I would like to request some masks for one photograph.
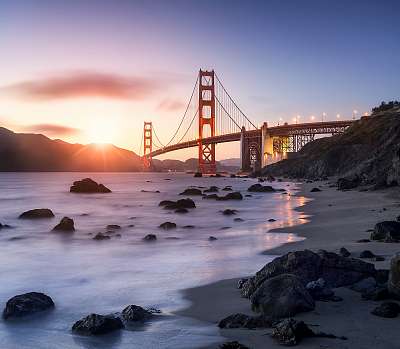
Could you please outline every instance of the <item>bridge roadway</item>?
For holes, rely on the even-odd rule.
[[[339,121],[313,122],[311,123],[287,124],[266,128],[269,135],[273,137],[285,137],[297,135],[316,134],[333,134],[342,132],[356,120],[341,120]],[[147,154],[147,156],[154,157],[166,153],[182,149],[198,146],[198,139],[167,146]],[[241,137],[241,132],[227,134],[211,137],[203,138],[203,144],[216,144],[236,141],[240,141]],[[245,131],[246,136],[261,136],[261,129]]]

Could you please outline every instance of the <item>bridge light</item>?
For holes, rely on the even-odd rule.
[[[364,116],[369,116],[369,114],[370,113],[366,112],[365,111]]]
[[[322,115],[322,122],[323,122],[325,117],[327,116],[326,112],[323,112]]]
[[[293,122],[297,123],[295,122],[297,122],[297,118],[295,118],[297,117],[293,118]]]
[[[340,117],[340,114],[337,114],[336,117],[338,119],[340,119],[341,115]]]
[[[358,114],[358,111],[357,110],[353,110],[353,121],[355,119],[357,114]]]
[[[313,121],[315,120],[315,116],[313,114],[311,117],[312,122]]]

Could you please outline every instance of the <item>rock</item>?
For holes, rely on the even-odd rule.
[[[387,287],[382,286],[378,286],[372,289],[369,289],[362,293],[362,295],[361,295],[363,299],[368,300],[377,301],[386,300],[390,298],[390,294],[387,288]]]
[[[235,178],[238,177],[234,174],[230,174],[230,178]]]
[[[212,194],[208,195],[203,195],[203,199],[219,199],[219,196],[216,194]]]
[[[130,305],[123,309],[123,310],[121,314],[122,318],[125,322],[136,322],[140,321],[141,322],[146,320],[152,317],[152,313],[139,306],[135,305]]]
[[[371,314],[381,317],[388,318],[393,318],[397,317],[400,312],[400,305],[394,302],[384,302],[377,307],[371,311]]]
[[[270,182],[272,182],[276,180],[275,177],[269,174],[268,173],[266,180]]]
[[[211,241],[219,240],[217,238],[213,236],[209,236],[208,240]]]
[[[191,196],[202,195],[202,191],[200,189],[192,188],[188,188],[186,189],[178,195],[186,195]]]
[[[188,209],[184,208],[179,208],[174,211],[175,213],[184,214],[189,212]]]
[[[202,173],[200,172],[196,172],[194,175],[195,179],[196,178],[202,177]]]
[[[45,208],[40,208],[42,209],[34,209],[23,212],[19,217],[21,219],[36,219],[49,218],[53,218],[54,216],[53,212],[49,209]]]
[[[277,319],[294,315],[301,312],[311,311],[316,307],[313,299],[310,294],[304,286],[302,282],[297,276],[290,274],[283,274],[265,280],[250,297],[253,311],[259,312],[266,316]]]
[[[372,241],[368,239],[367,239],[360,239],[355,242],[360,243],[368,243]]]
[[[376,270],[373,264],[357,259],[343,257],[335,253],[321,250],[316,253],[309,250],[298,251],[290,252],[280,257],[276,258],[271,262],[266,265],[251,278],[246,283],[241,291],[243,297],[249,297],[265,280],[278,275],[285,274],[293,274],[299,277],[305,286],[309,282],[322,278],[325,280],[327,287],[334,288],[351,285],[361,280],[370,276],[375,276]]]
[[[196,227],[193,225],[186,225],[181,228],[188,229],[192,229]]]
[[[246,194],[245,197],[252,197],[252,195],[250,194]]]
[[[69,192],[78,193],[110,193],[111,191],[110,189],[106,187],[102,184],[99,184],[91,179],[92,178],[86,178],[84,179],[79,181],[75,181],[71,187]]]
[[[287,346],[294,346],[300,343],[301,339],[308,337],[312,337],[316,334],[302,321],[297,321],[291,318],[289,318],[281,321],[274,325],[271,336],[273,338],[279,342],[279,344]]]
[[[338,299],[334,297],[334,291],[330,288],[326,286],[326,283],[324,279],[320,278],[318,280],[310,282],[306,285],[306,288],[314,300],[321,301],[337,301]]]
[[[349,257],[351,254],[346,248],[342,247],[341,249],[340,247],[339,254],[343,257]]]
[[[232,190],[231,186],[227,186],[223,188],[222,191],[232,191],[233,189]]]
[[[251,349],[246,346],[236,341],[229,341],[231,342],[227,342],[219,346],[219,349]]]
[[[239,192],[231,192],[233,193],[228,193],[228,194],[222,197],[217,197],[216,199],[219,201],[236,200],[242,200],[243,198],[242,194]]]
[[[376,282],[375,278],[371,277],[368,277],[355,283],[349,287],[352,290],[358,292],[365,293],[374,290],[376,287]]]
[[[159,205],[159,206],[164,207],[162,206],[167,206],[176,205],[176,201],[166,200],[164,200],[160,202]]]
[[[396,242],[400,241],[400,222],[394,221],[382,221],[384,222],[380,222],[375,225],[374,230],[371,234],[370,239],[373,240],[382,240],[386,242]]]
[[[72,331],[79,334],[86,335],[99,335],[104,334],[120,329],[124,327],[122,322],[120,318],[116,317],[113,315],[107,315],[91,314],[76,322],[72,327]]]
[[[235,218],[234,221],[237,222],[242,222],[245,221],[241,218]]]
[[[143,239],[145,241],[155,241],[157,240],[157,236],[154,234],[150,234],[146,235]]]
[[[110,238],[111,237],[105,234],[100,232],[96,234],[93,238],[93,240],[109,240]]]
[[[7,224],[4,224],[0,223],[0,230],[3,229],[13,228],[9,225]]]
[[[237,288],[240,289],[242,288],[244,283],[247,282],[248,278],[242,278],[240,279],[239,279],[237,284]]]
[[[60,222],[60,223],[56,225],[53,229],[53,231],[72,232],[75,231],[74,222],[71,218],[67,217],[63,217]]]
[[[361,183],[361,179],[357,176],[355,176],[353,177],[339,178],[337,182],[338,189],[341,190],[348,190],[352,189],[356,187]]]
[[[311,189],[310,192],[321,192],[322,190],[316,187],[315,187]]]
[[[116,230],[121,229],[121,226],[116,224],[109,224],[111,225],[107,225],[106,229],[111,230]]]
[[[160,225],[159,227],[166,230],[175,229],[177,227],[176,223],[170,222],[165,222],[161,224]]]
[[[272,218],[271,218],[267,220],[269,221],[267,222],[275,222],[276,220]]]
[[[204,189],[204,193],[208,193],[217,192],[219,191],[219,188],[215,186],[211,186],[211,187],[205,190]]]
[[[390,266],[388,285],[388,289],[390,293],[399,298],[400,298],[400,253],[398,253],[391,259]]]
[[[179,209],[180,208],[196,208],[196,206],[193,200],[189,198],[185,198],[187,199],[179,199],[176,203]]]
[[[45,294],[36,292],[24,293],[26,294],[17,295],[8,300],[5,307],[3,311],[3,317],[4,319],[24,317],[30,315],[50,309],[55,307],[53,300]]]
[[[365,250],[361,252],[359,256],[359,258],[373,258],[376,256],[369,250]]]
[[[228,329],[237,328],[246,328],[250,329],[261,328],[266,328],[271,327],[272,323],[270,319],[263,316],[249,316],[241,313],[237,313],[229,316],[221,320],[218,324],[218,328],[230,328]]]
[[[258,183],[256,184],[251,185],[248,189],[249,192],[275,192],[275,189],[273,187],[269,186],[264,186]]]
[[[378,269],[376,273],[375,278],[377,282],[377,283],[382,284],[387,284],[389,279],[389,273],[390,271],[386,269]]]
[[[237,211],[238,210],[230,209],[226,209],[222,212],[224,216],[225,215],[235,215]]]

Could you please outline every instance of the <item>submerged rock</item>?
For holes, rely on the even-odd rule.
[[[277,319],[294,315],[301,312],[312,311],[315,307],[315,302],[299,278],[290,274],[284,274],[265,280],[250,297],[253,311],[260,312],[266,316]]]
[[[219,240],[217,238],[213,236],[209,236],[208,240],[211,241]]]
[[[135,305],[130,305],[123,309],[123,310],[121,314],[123,320],[127,322],[141,322],[146,320],[150,318],[153,314],[150,312],[139,306]]]
[[[96,234],[93,238],[93,240],[109,240],[110,238],[111,237],[105,234],[100,232]]]
[[[174,211],[175,213],[184,214],[189,212],[189,210],[185,208],[179,208]]]
[[[142,239],[145,241],[155,241],[157,240],[157,236],[154,234],[148,234]]]
[[[111,190],[102,184],[99,184],[90,178],[86,178],[84,179],[79,181],[75,181],[71,187],[69,192],[78,193],[109,193],[112,191]]]
[[[380,222],[375,225],[374,230],[371,234],[370,239],[373,240],[381,240],[387,242],[396,242],[400,241],[400,222],[394,221],[382,221],[384,222]]]
[[[212,186],[209,188],[204,190],[203,193],[207,193],[218,192],[219,190],[220,189],[216,186]]]
[[[242,194],[239,192],[231,192],[233,193],[228,193],[228,194],[222,197],[217,197],[218,202],[219,201],[236,200],[242,200],[243,198]]]
[[[188,188],[186,189],[178,195],[184,195],[193,196],[202,195],[202,191],[200,189],[192,188]]]
[[[21,219],[34,219],[49,218],[53,218],[54,216],[53,212],[49,209],[45,208],[42,208],[38,209],[34,209],[23,212],[19,217]]]
[[[106,226],[106,229],[111,230],[117,230],[121,229],[121,226],[116,224],[110,224]]]
[[[116,317],[113,315],[107,315],[91,314],[76,322],[72,327],[72,331],[79,334],[86,335],[99,335],[104,334],[120,329],[124,327],[122,322],[120,318]]]
[[[264,186],[258,183],[256,184],[251,185],[248,189],[249,192],[275,192],[275,189],[271,186]]]
[[[165,222],[161,224],[160,225],[159,227],[166,230],[175,229],[177,227],[176,223],[170,222]]]
[[[311,189],[310,192],[321,192],[322,190],[316,187],[315,187]]]
[[[231,341],[229,342],[224,343],[218,347],[220,348],[218,349],[251,349],[246,346],[242,344],[237,341]]]
[[[180,199],[176,201],[166,200],[161,201],[159,204],[159,206],[161,206],[165,208],[165,209],[169,209],[174,210],[181,209],[196,208],[196,206],[193,200],[189,198],[184,198],[186,199]]]
[[[29,293],[22,294],[13,297],[7,301],[5,308],[3,311],[3,317],[4,319],[24,317],[30,315],[50,309],[55,307],[53,300],[45,294],[36,292],[31,292]]]
[[[53,231],[72,232],[75,231],[74,222],[71,218],[67,217],[63,217],[60,222],[60,223],[56,225],[53,229]]]
[[[237,212],[237,210],[231,209],[224,209],[226,210],[222,211],[223,215],[235,215]]]

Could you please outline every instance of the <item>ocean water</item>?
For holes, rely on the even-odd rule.
[[[198,206],[187,214],[177,214],[161,208],[157,204],[162,200],[183,198],[177,194],[192,185],[208,187],[212,185],[222,187],[230,185],[245,194],[248,187],[257,181],[252,179],[210,178],[194,178],[188,174],[110,173],[0,173],[0,222],[14,228],[0,230],[0,300],[1,308],[14,295],[32,291],[43,292],[51,296],[57,305],[54,310],[37,316],[15,321],[0,320],[0,349],[36,349],[115,348],[197,348],[220,340],[216,326],[192,319],[174,315],[175,311],[188,305],[181,295],[181,290],[227,278],[251,275],[274,257],[258,254],[264,250],[298,238],[293,234],[268,233],[271,228],[297,225],[305,219],[292,209],[305,203],[306,198],[289,195],[297,189],[293,183],[275,182],[274,187],[287,189],[288,195],[277,193],[255,193],[241,201],[215,201],[192,197]],[[77,336],[71,333],[71,327],[75,321],[91,313],[105,314],[120,311],[129,304],[162,309],[162,315],[138,328],[98,337]],[[74,194],[68,192],[72,182],[89,176],[113,190],[111,194]],[[56,218],[39,220],[18,220],[19,213],[32,208],[51,208]],[[72,234],[50,232],[63,216],[73,217],[77,231]],[[97,242],[91,238],[98,232],[105,232],[107,224],[119,224],[121,237]],[[176,222],[178,229],[163,231],[157,226],[166,221]],[[141,239],[148,233],[157,234],[157,242],[145,242]],[[239,210],[236,216],[224,216],[220,211],[226,208]],[[195,225],[194,229],[183,229],[184,225]],[[207,241],[210,235],[217,237],[216,241]],[[234,222],[237,217],[243,218],[243,222]],[[160,191],[160,193],[144,192],[140,190]],[[277,222],[269,223],[268,218],[274,218]]]

